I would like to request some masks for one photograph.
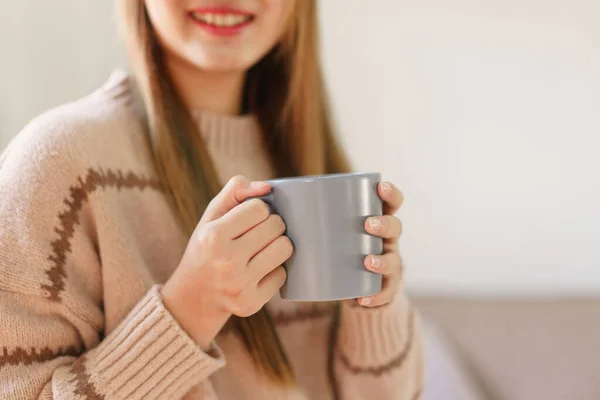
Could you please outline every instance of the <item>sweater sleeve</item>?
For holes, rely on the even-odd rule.
[[[79,205],[82,199],[72,195],[72,203],[64,204],[65,193],[69,193],[71,183],[85,172],[78,160],[82,149],[78,149],[77,139],[64,124],[46,119],[36,121],[14,140],[8,152],[1,157],[0,180],[0,399],[178,399],[205,380],[224,364],[223,353],[215,346],[210,354],[203,352],[186,333],[163,305],[158,286],[152,287],[114,330],[104,337],[105,322],[103,313],[101,260],[97,253],[92,209],[83,209],[76,217],[62,211]]]
[[[76,324],[67,320],[74,317],[68,312],[56,314],[43,304],[44,299],[36,299],[17,293],[0,291],[0,309],[4,334],[0,334],[3,343],[0,355],[0,397],[4,399],[77,399],[81,397],[88,399],[179,399],[224,364],[222,353],[216,346],[213,354],[204,353],[184,332],[162,304],[157,287],[153,287],[114,331],[95,346],[88,349],[77,338]]]
[[[371,398],[385,400],[417,400],[421,398],[423,379],[423,351],[420,331],[421,327],[418,314],[403,294],[399,294],[391,303],[377,308],[367,308],[359,306],[352,302],[343,302],[340,307],[339,324],[335,341],[333,363],[334,384],[337,400],[347,400]]]

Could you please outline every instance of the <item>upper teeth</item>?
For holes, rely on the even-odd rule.
[[[248,20],[251,17],[247,15],[233,14],[224,14],[202,13],[193,13],[193,17],[200,21],[213,25],[218,26],[228,27],[237,25],[242,23]]]

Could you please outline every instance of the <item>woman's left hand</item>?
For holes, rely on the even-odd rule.
[[[402,225],[399,219],[394,216],[403,203],[403,195],[394,185],[388,182],[382,182],[377,186],[378,193],[383,202],[383,216],[369,217],[365,222],[365,228],[367,233],[380,237],[384,239],[383,251],[383,255],[368,255],[365,259],[364,264],[367,269],[373,272],[383,275],[383,282],[382,291],[375,295],[359,298],[358,301],[360,305],[368,307],[374,307],[383,305],[392,301],[398,290],[403,270],[403,265],[398,246],[398,241],[402,231]]]

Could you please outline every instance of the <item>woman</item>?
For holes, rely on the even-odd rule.
[[[263,202],[246,198],[267,193],[271,188],[262,180],[274,177],[347,171],[349,166],[333,137],[317,58],[316,7],[314,0],[119,0],[120,9],[134,74],[131,78],[119,71],[94,94],[39,116],[15,138],[3,156],[0,169],[0,347],[0,398],[80,399],[418,399],[421,391],[421,346],[418,320],[401,290],[401,263],[396,244],[401,228],[393,214],[402,203],[401,193],[388,182],[378,187],[387,215],[368,219],[364,229],[385,239],[385,254],[365,257],[365,268],[384,275],[384,290],[375,296],[334,304],[296,304],[282,301],[276,294],[286,278],[282,264],[293,250],[280,217],[269,215]]]

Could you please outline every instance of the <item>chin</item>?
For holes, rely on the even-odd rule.
[[[201,70],[215,72],[246,72],[253,64],[253,62],[241,58],[239,53],[237,54],[226,55],[204,54],[202,56],[192,57],[188,58],[191,63]]]
[[[249,68],[242,64],[234,62],[222,61],[216,62],[204,62],[197,64],[195,64],[199,69],[210,72],[246,72]]]

